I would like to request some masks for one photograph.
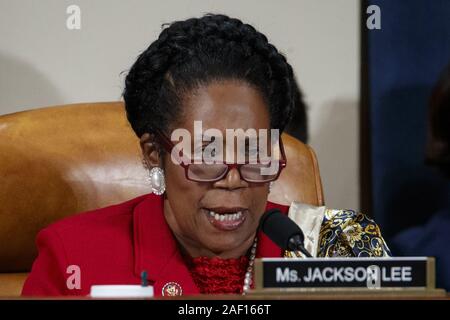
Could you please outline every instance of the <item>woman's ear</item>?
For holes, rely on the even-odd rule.
[[[146,133],[141,136],[140,140],[140,144],[145,164],[148,168],[157,167],[161,167],[162,163],[159,145],[156,143],[155,136],[148,133]]]

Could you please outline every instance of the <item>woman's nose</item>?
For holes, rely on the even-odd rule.
[[[215,183],[215,187],[222,188],[224,188],[232,190],[245,187],[248,185],[246,181],[242,180],[239,172],[237,168],[232,168],[223,179],[220,180]]]

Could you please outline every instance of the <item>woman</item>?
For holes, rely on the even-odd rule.
[[[39,233],[37,240],[39,255],[23,288],[23,295],[87,295],[93,284],[138,284],[144,270],[157,295],[172,295],[206,293],[243,293],[252,288],[254,257],[280,257],[294,253],[284,252],[257,230],[260,217],[267,209],[276,208],[289,215],[300,217],[297,221],[306,232],[306,245],[314,256],[383,256],[389,254],[377,226],[363,215],[353,211],[331,210],[295,204],[290,208],[267,202],[271,182],[277,178],[283,167],[279,166],[275,172],[265,175],[259,173],[260,163],[245,166],[232,164],[191,164],[174,161],[179,150],[174,148],[172,133],[181,128],[194,137],[195,121],[201,121],[203,129],[214,129],[222,133],[228,129],[283,130],[290,119],[297,98],[292,68],[266,37],[249,25],[222,15],[207,15],[201,18],[172,23],[138,58],[126,77],[124,97],[128,120],[140,140],[145,164],[150,173],[152,194],[142,196],[124,203],[67,218],[48,227]],[[79,282],[75,281],[70,270],[79,270]]]
[[[438,211],[433,213],[424,225],[411,227],[397,234],[392,240],[393,250],[396,254],[406,256],[432,256],[436,258],[436,283],[438,288],[443,288],[447,291],[450,291],[450,247],[447,246],[450,240],[450,236],[448,232],[450,229],[450,129],[449,125],[450,113],[450,63],[443,71],[433,90],[430,98],[428,110],[429,116],[428,137],[427,150],[425,159],[427,164],[437,169],[440,174],[448,182],[444,187],[444,192],[447,196],[447,201],[442,204]]]

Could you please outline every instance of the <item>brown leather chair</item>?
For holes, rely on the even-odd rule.
[[[78,212],[118,203],[149,192],[146,172],[141,163],[141,153],[138,140],[127,122],[122,102],[76,104],[44,108],[0,116],[0,172],[1,178],[0,205],[0,296],[17,296],[36,256],[35,238],[38,231],[54,221]],[[283,139],[289,164],[274,186],[270,195],[270,201],[287,204],[294,200],[317,205],[323,205],[322,187],[316,158],[311,148],[285,134]]]

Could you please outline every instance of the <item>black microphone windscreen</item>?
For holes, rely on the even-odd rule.
[[[280,210],[276,209],[271,209],[264,213],[260,220],[259,228],[276,244],[280,247],[285,250],[289,250],[289,240],[295,236],[299,237],[302,244],[304,240],[304,236],[302,231],[298,225],[287,216],[283,214]]]

